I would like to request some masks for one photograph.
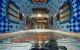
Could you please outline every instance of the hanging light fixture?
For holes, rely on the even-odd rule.
[[[42,17],[42,14],[37,14],[37,17]]]

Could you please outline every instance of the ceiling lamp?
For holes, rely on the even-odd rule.
[[[42,17],[42,14],[37,14],[37,17]]]

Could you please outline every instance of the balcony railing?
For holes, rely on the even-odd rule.
[[[80,38],[80,33],[70,32],[65,32],[57,30],[44,29],[31,29],[29,30],[25,30],[21,31],[13,32],[8,33],[0,34],[0,40],[2,40],[14,37],[17,35],[25,35],[26,33],[27,37],[28,37],[34,34],[35,36],[37,32],[37,34],[38,34],[42,32],[43,33],[50,34],[50,33],[55,36],[60,38],[60,37],[64,37],[62,36],[66,37],[67,36],[75,38]],[[59,35],[60,35],[61,36],[59,36]]]

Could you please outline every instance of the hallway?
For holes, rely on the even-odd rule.
[[[80,50],[80,4],[79,0],[0,0],[0,50]]]

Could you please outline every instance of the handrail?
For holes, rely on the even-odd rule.
[[[44,33],[48,32],[52,32],[54,34],[59,34],[68,36],[78,38],[80,38],[80,33],[70,32],[65,32],[57,30],[44,29],[31,29],[29,30],[25,30],[14,32],[8,33],[0,34],[0,40],[6,39],[12,37],[16,36],[17,35],[26,34],[31,33],[35,33],[46,32]]]

